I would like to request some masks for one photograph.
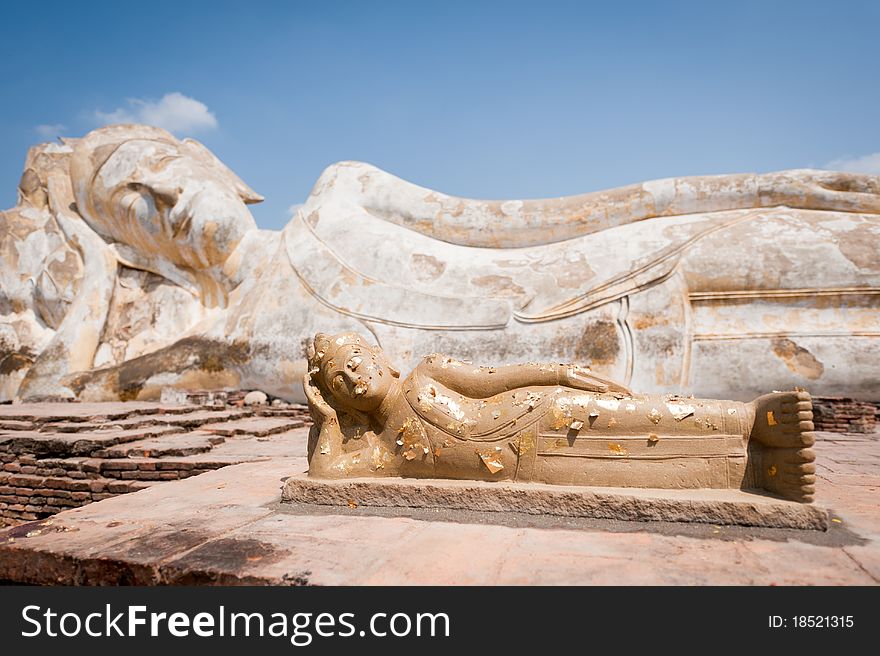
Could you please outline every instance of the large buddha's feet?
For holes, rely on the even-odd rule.
[[[764,489],[790,500],[807,503],[812,501],[815,490],[815,452],[810,448],[815,442],[811,396],[806,392],[775,392],[757,398],[750,405],[754,413],[754,422],[750,436],[758,462],[758,482]]]

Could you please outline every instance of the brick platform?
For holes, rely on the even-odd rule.
[[[42,519],[66,509],[140,490],[168,481],[182,479],[226,466],[291,453],[290,431],[303,426],[308,414],[303,406],[179,406],[150,403],[124,403],[74,403],[1,405],[0,413],[0,526]]]

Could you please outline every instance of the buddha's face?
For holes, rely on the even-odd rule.
[[[381,351],[368,348],[359,344],[349,344],[339,348],[325,361],[321,372],[325,386],[340,404],[365,412],[369,412],[378,409],[382,402],[397,383],[397,373],[387,361]]]
[[[75,183],[79,188],[76,195],[83,214],[95,230],[114,241],[129,247],[146,258],[164,258],[177,266],[196,271],[222,266],[246,233],[257,227],[245,203],[260,200],[240,180],[199,143],[168,138],[151,138],[133,132],[132,137],[102,147],[108,155],[104,160],[96,149],[92,159],[102,161]]]

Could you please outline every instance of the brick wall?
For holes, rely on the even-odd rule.
[[[308,416],[304,406],[274,406],[243,407],[239,405],[179,406],[139,403],[71,404],[24,404],[0,406],[0,527],[42,519],[61,511],[166,482],[186,478],[232,464],[268,458],[295,449],[285,446],[295,430],[303,426]],[[294,439],[306,439],[300,430]]]
[[[817,397],[813,396],[813,405],[814,423],[816,430],[824,431],[856,433],[866,434],[876,432],[880,423],[880,402],[861,401],[843,397]]]

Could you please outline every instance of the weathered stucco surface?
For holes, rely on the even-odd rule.
[[[261,198],[198,142],[141,125],[100,128],[80,139],[36,146],[28,153],[16,207],[0,214],[0,399],[78,398],[88,400],[157,399],[162,387],[250,387],[301,402],[306,341],[317,332],[358,331],[372,336],[396,363],[409,368],[431,351],[497,364],[540,360],[578,363],[646,393],[680,392],[744,400],[771,389],[805,388],[817,395],[880,399],[880,177],[809,170],[662,180],[578,196],[532,201],[478,201],[451,197],[404,181],[367,164],[346,161],[327,168],[304,205],[282,232],[258,230],[246,206]]]

